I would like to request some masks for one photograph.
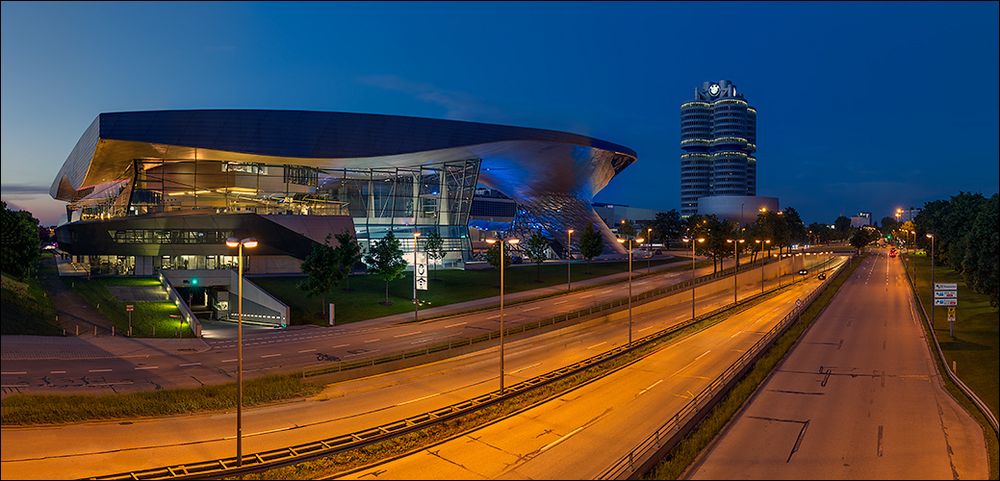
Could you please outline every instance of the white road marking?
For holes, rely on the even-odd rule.
[[[64,374],[67,372],[64,370],[54,370],[49,372],[51,373],[49,374]]]
[[[607,343],[607,341],[603,341],[603,342],[598,343],[587,347],[586,349],[591,349]]]
[[[656,327],[654,324],[653,326],[649,326],[638,330],[637,332],[641,332],[652,328]]]
[[[339,345],[331,346],[331,349],[336,348],[347,347],[351,344],[341,344]]]
[[[91,369],[93,370],[88,370],[88,372],[93,373],[110,372],[113,370],[111,369]]]
[[[158,366],[145,366],[141,367],[136,367],[135,370],[145,370],[158,369]]]
[[[363,341],[365,343],[371,343],[380,341],[380,339],[378,338],[374,339],[371,339]]]
[[[563,304],[569,302],[568,298],[567,300],[564,300],[553,303],[553,305],[558,305]]]
[[[238,360],[236,359],[228,359],[227,360],[223,360],[220,362],[224,363],[235,362]]]
[[[741,330],[729,337],[731,339],[744,332],[745,331]]]
[[[444,326],[446,328],[456,327],[458,326],[465,325],[468,323],[466,322],[459,322],[461,323],[457,323]]]
[[[553,447],[564,441],[584,429],[585,426],[581,426],[567,434],[541,448],[539,452],[544,452]]]
[[[487,317],[487,319],[494,319],[499,318],[500,314],[498,314],[491,316]]]
[[[28,373],[25,371],[2,371],[4,372],[0,372],[0,374],[5,375],[25,375]]]
[[[663,380],[661,379],[652,384],[639,392],[637,396],[640,396],[646,392],[647,392],[662,382]]]
[[[392,336],[395,338],[399,338],[406,337],[414,335],[420,334],[423,332],[421,331],[415,331],[417,332],[406,333],[398,335]]]
[[[261,358],[268,358],[280,356],[283,354],[279,353],[274,353],[276,354],[261,355]]]
[[[435,393],[423,397],[403,402],[396,404],[396,406],[400,406],[411,403],[416,402],[434,397],[439,395],[441,393]]]
[[[199,362],[192,362],[194,363],[189,363],[181,364],[178,366],[183,367],[198,366],[202,364]]]
[[[539,362],[513,371],[511,371],[507,374],[516,374],[527,369],[529,369],[541,365],[541,362]]]
[[[536,310],[541,308],[541,306],[535,306],[537,307],[526,308],[528,309],[523,309],[522,312],[528,312]]]
[[[711,352],[711,350],[709,350],[696,357],[695,360],[696,361]]]
[[[298,353],[304,353],[316,351],[316,349],[307,349],[303,350],[299,350]]]

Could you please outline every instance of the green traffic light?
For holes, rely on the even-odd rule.
[[[191,280],[191,284],[194,285],[198,285],[199,281],[197,278],[192,278]]]

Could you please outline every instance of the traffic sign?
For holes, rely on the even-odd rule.
[[[956,318],[956,308],[954,307],[948,307],[948,311],[947,318],[949,322],[955,322]]]
[[[934,290],[957,290],[957,284],[955,283],[935,283],[934,286]]]
[[[957,306],[958,300],[956,299],[934,299],[934,306]]]
[[[418,290],[428,290],[427,261],[427,254],[424,252],[416,252],[416,259],[415,269],[416,289]]]
[[[957,290],[938,290],[934,292],[934,298],[944,298],[957,299]]]
[[[125,307],[127,312],[132,312],[134,309],[134,305],[132,304],[126,304],[126,306]]]

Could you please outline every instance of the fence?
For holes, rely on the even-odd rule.
[[[675,446],[691,428],[707,414],[711,407],[715,405],[734,383],[742,377],[778,336],[782,334],[818,296],[822,294],[833,280],[843,271],[843,264],[837,271],[823,286],[806,297],[803,302],[784,317],[739,358],[654,432],[637,446],[624,455],[599,475],[597,479],[627,479],[646,472],[659,460],[657,455]]]

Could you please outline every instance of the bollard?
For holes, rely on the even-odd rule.
[[[957,375],[957,361],[955,360],[953,360],[952,367],[952,372]]]
[[[94,329],[94,336],[97,337],[98,335],[98,328],[95,324]]]
[[[114,337],[115,335],[115,327],[116,326],[112,325],[111,330],[111,336]]]
[[[75,329],[75,335],[78,336],[79,336],[79,326],[80,325],[76,324]]]

